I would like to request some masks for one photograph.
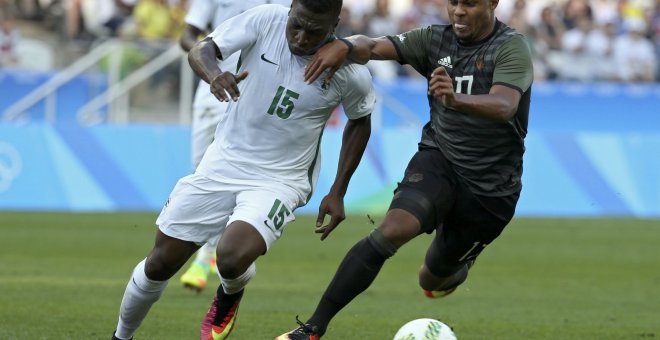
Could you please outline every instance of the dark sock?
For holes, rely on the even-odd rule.
[[[321,335],[325,333],[327,326],[332,318],[345,306],[354,298],[369,287],[376,277],[385,261],[390,256],[383,256],[367,238],[364,238],[355,245],[347,254],[340,265],[333,279],[326,290],[319,303],[312,317],[308,320],[307,324],[318,327],[318,330]]]
[[[232,307],[236,302],[241,299],[244,292],[244,289],[234,294],[228,294],[224,292],[222,285],[219,285],[217,292],[217,312],[213,321],[213,325],[219,325]]]
[[[217,289],[216,294],[217,292],[218,299],[221,303],[224,301],[229,304],[233,304],[236,300],[241,299],[244,292],[244,289],[243,289],[236,293],[232,294],[226,294],[224,290],[222,284],[220,284]]]

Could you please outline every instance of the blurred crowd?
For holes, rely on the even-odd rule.
[[[535,57],[535,80],[553,79],[591,81],[651,82],[660,81],[660,68],[657,63],[660,58],[660,0],[500,0],[496,12],[496,18],[530,37]],[[447,0],[413,0],[409,9],[394,15],[391,10],[394,0],[361,0],[353,6],[347,6],[343,14],[343,25],[340,34],[356,33],[377,36],[393,34],[428,25],[449,23],[446,8]],[[380,64],[371,67],[373,72],[385,77],[411,73],[408,69],[392,64],[386,65]]]
[[[73,42],[100,39],[110,37],[138,38],[156,40],[160,39],[165,40],[177,39],[178,35],[183,27],[183,19],[186,13],[188,5],[188,0],[0,0],[0,17],[4,20],[28,20],[58,34],[62,38]]]
[[[529,37],[535,54],[535,75],[537,80],[550,79],[593,81],[651,82],[660,81],[660,0],[501,0],[496,12],[498,19],[515,28]],[[183,20],[190,0],[0,0],[0,64],[4,67],[17,63],[17,57],[12,48],[22,40],[16,25],[17,20],[41,27],[55,34],[61,43],[89,46],[95,41],[115,37],[145,41],[176,41],[184,25]],[[389,35],[432,24],[444,24],[449,22],[446,9],[447,0],[408,0],[404,7],[401,0],[344,0],[345,4],[336,33],[340,37],[355,34],[374,36]],[[414,71],[392,62],[370,62],[369,67],[377,77],[388,78],[405,75],[414,76]]]
[[[530,1],[514,0],[497,15],[514,28],[530,37],[534,47],[535,57],[535,69],[537,79],[550,78],[573,80],[611,80],[629,82],[650,82],[660,80],[658,64],[660,53],[660,0],[574,0],[560,1],[544,0]]]

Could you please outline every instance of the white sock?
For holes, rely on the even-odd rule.
[[[216,250],[216,244],[209,243],[205,243],[197,252],[195,260],[195,262],[199,263],[200,265],[209,266],[211,262],[211,260],[215,254]]]
[[[136,266],[126,288],[121,304],[119,319],[115,333],[116,337],[122,339],[130,339],[145,318],[152,304],[158,300],[167,286],[168,281],[158,281],[150,280],[146,275],[144,270],[146,258]]]
[[[224,278],[218,273],[220,277],[222,284],[223,290],[226,294],[231,295],[240,292],[256,274],[256,266],[254,261],[247,270],[242,274],[238,277],[234,279],[228,279]]]

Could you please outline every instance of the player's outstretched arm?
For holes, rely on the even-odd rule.
[[[351,177],[359,164],[369,139],[371,131],[371,126],[370,115],[356,119],[349,120],[344,129],[337,173],[333,184],[329,192],[323,199],[319,207],[319,214],[317,218],[315,233],[322,233],[321,240],[323,240],[345,219],[344,198]],[[330,220],[327,225],[323,225],[324,221],[326,215],[330,215]]]
[[[343,39],[339,39],[322,46],[314,55],[305,69],[304,78],[305,82],[311,83],[320,77],[323,72],[327,70],[326,80],[330,80],[334,74],[344,63],[348,59],[361,64],[365,64],[370,60],[399,60],[398,54],[393,44],[387,37],[371,38],[361,35],[357,35]]]
[[[241,94],[238,88],[238,83],[247,77],[248,73],[245,71],[237,75],[223,71],[218,67],[217,60],[222,58],[221,52],[211,38],[206,38],[195,44],[188,54],[188,60],[193,71],[205,81],[211,85],[211,91],[219,101],[227,102],[230,98],[235,102]]]

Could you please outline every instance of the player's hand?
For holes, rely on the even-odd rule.
[[[444,67],[437,67],[431,75],[431,80],[429,81],[428,94],[436,98],[441,100],[444,106],[448,107],[452,107],[454,104],[456,99],[452,80]]]
[[[324,240],[345,218],[345,214],[343,198],[335,195],[329,194],[324,197],[319,207],[319,212],[316,223],[315,233],[322,233],[321,240]],[[326,215],[330,215],[330,220],[327,225],[323,225]]]
[[[327,70],[328,72],[325,79],[329,82],[335,73],[344,63],[347,58],[348,50],[348,46],[340,41],[336,40],[322,46],[313,56],[312,58],[305,68],[304,77],[304,81],[309,84],[311,84],[319,78],[323,72]]]
[[[212,79],[210,85],[211,91],[217,99],[223,102],[227,102],[230,100],[237,101],[240,95],[240,92],[238,88],[238,83],[244,79],[248,76],[248,72],[245,71],[237,75],[235,75],[229,72],[224,72]]]

